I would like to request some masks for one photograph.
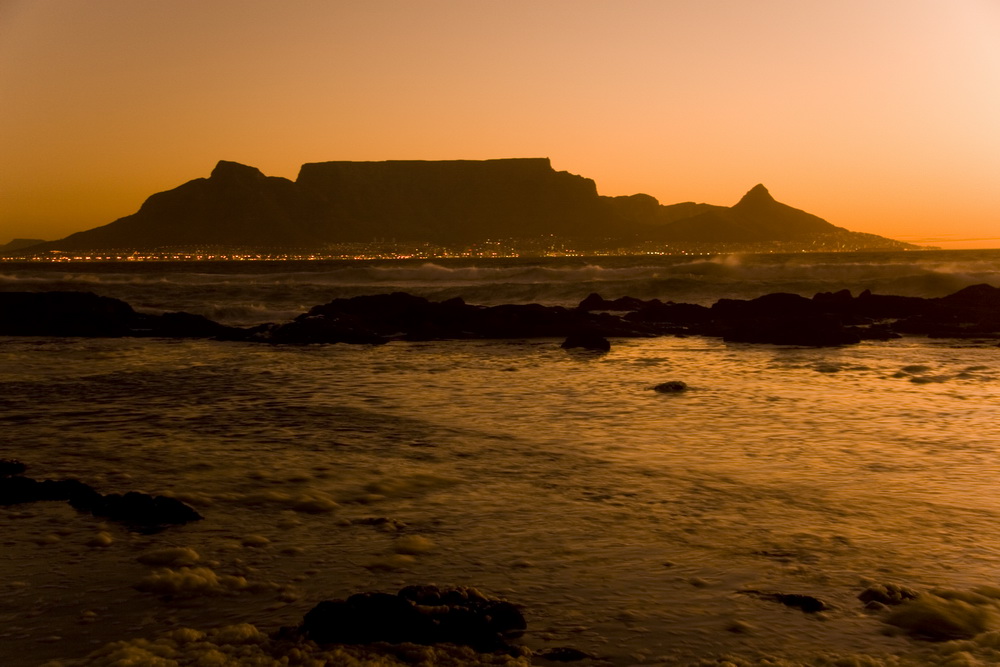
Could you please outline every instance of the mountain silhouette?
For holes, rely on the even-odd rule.
[[[621,197],[601,197],[593,180],[553,169],[547,157],[488,160],[329,162],[303,164],[296,180],[266,176],[255,167],[220,160],[208,178],[198,178],[148,198],[137,212],[105,225],[31,247],[26,252],[97,250],[152,250],[187,247],[322,249],[332,244],[383,240],[459,244],[491,239],[554,236],[592,244],[657,242],[668,243],[752,243],[807,240],[832,234],[853,235],[856,242],[867,247],[904,247],[901,243],[868,234],[849,232],[815,216],[775,201],[763,185],[756,185],[733,207],[687,202],[665,206],[645,193]]]
[[[764,185],[758,184],[751,189],[732,207],[714,207],[709,210],[675,222],[662,228],[656,238],[666,241],[709,242],[763,242],[804,240],[819,235],[848,232],[848,230],[835,226],[819,217],[776,201]]]

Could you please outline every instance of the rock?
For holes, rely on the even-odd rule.
[[[381,593],[359,593],[344,600],[322,601],[306,614],[299,629],[304,636],[318,643],[342,643],[353,644],[383,641],[392,643],[409,642],[421,644],[451,643],[471,646],[480,652],[508,649],[507,638],[517,635],[527,627],[520,611],[507,601],[487,596],[472,588],[441,589],[435,586],[411,586],[403,589],[396,595]]]
[[[184,312],[169,312],[156,316],[147,316],[147,320],[150,325],[149,335],[158,337],[179,338],[210,338],[215,337],[232,338],[237,335],[232,327],[222,325],[203,316]]]
[[[40,480],[19,476],[0,478],[0,505],[16,504],[49,500],[60,501],[71,501],[75,499],[84,499],[99,496],[93,488],[75,479],[59,480]]]
[[[720,299],[711,308],[711,314],[712,318],[730,320],[736,318],[784,318],[812,316],[821,312],[816,303],[809,299],[796,294],[784,293],[771,293],[752,300]]]
[[[0,294],[0,335],[55,336],[118,337],[130,334],[130,325],[137,316],[133,309],[123,301],[86,292],[9,292]]]
[[[761,600],[776,602],[792,608],[796,608],[807,613],[814,613],[826,610],[830,607],[826,603],[812,596],[800,594],[788,594],[776,592],[771,592],[755,590],[743,590],[738,592]]]
[[[381,345],[387,343],[388,339],[360,326],[353,326],[337,319],[320,316],[310,316],[297,319],[289,323],[275,327],[264,334],[260,339],[273,344],[321,344],[340,343]]]
[[[472,306],[459,299],[436,302],[404,293],[394,293],[335,300],[314,308],[290,323],[273,328],[258,338],[270,342],[353,342],[376,343],[393,338],[420,340],[481,338],[488,339],[565,337],[582,332],[598,336],[642,336],[650,334],[640,326],[626,323],[619,317],[554,306],[505,304],[491,307]]]
[[[845,312],[850,310],[854,302],[852,294],[849,289],[844,289],[837,292],[828,292],[818,293],[813,296],[813,302],[824,312]]]
[[[857,596],[860,601],[865,603],[874,602],[892,606],[898,605],[908,600],[913,600],[918,598],[920,594],[916,591],[912,589],[892,583],[876,584],[870,586]]]
[[[0,459],[0,477],[4,477],[23,474],[27,468],[25,464],[15,459]]]
[[[846,327],[834,316],[827,314],[796,317],[768,317],[756,319],[739,319],[730,321],[725,328],[723,339],[727,342],[742,342],[764,344],[822,347],[838,346],[859,343],[862,337],[852,328]]]
[[[945,641],[969,639],[996,627],[998,621],[995,610],[991,605],[977,605],[957,599],[946,599],[930,593],[911,600],[907,600],[895,607],[884,621],[903,630],[914,638],[930,641]]]
[[[37,480],[21,476],[0,477],[0,505],[16,504],[41,501],[67,501],[76,509],[146,529],[153,529],[167,525],[183,524],[203,518],[193,508],[175,499],[136,492],[102,495],[89,485],[76,479],[54,480]]]
[[[549,661],[562,662],[570,662],[588,659],[596,659],[597,656],[571,647],[554,647],[535,652],[533,655]]]
[[[711,309],[701,305],[670,302],[664,303],[657,300],[652,300],[636,311],[625,315],[624,319],[628,321],[650,323],[667,323],[677,325],[687,325],[700,324],[710,320],[712,313]]]
[[[606,352],[610,350],[611,346],[610,342],[602,336],[594,334],[584,333],[579,333],[568,336],[561,345],[561,348],[566,349],[581,348],[587,350],[599,351]]]
[[[688,390],[688,385],[682,381],[672,380],[674,381],[668,381],[657,385],[653,387],[653,390],[659,393],[674,394],[684,392]]]
[[[132,491],[124,494],[110,494],[93,498],[81,503],[70,502],[75,508],[88,511],[97,516],[105,517],[141,528],[155,528],[168,525],[178,525],[203,519],[197,511],[180,501],[172,498]]]
[[[86,292],[0,292],[0,335],[95,337],[154,336],[177,338],[203,338],[227,335],[236,338],[241,330],[219,324],[201,316],[182,312],[157,315],[136,313],[129,304],[119,300]]]
[[[612,300],[603,299],[598,293],[592,293],[577,305],[577,309],[585,311],[635,311],[641,309],[648,303],[636,298],[627,296]]]

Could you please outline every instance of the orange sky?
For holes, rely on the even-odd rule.
[[[13,237],[57,238],[133,213],[147,196],[209,173],[219,158],[248,163],[271,175],[294,178],[301,163],[328,160],[551,158],[555,168],[594,178],[602,195],[649,193],[665,204],[688,200],[729,205],[759,181],[779,200],[853,230],[948,247],[1000,247],[1000,3],[995,0],[468,0],[328,0],[279,2],[244,0],[0,0],[0,244]]]

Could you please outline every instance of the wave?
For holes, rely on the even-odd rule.
[[[0,267],[0,291],[82,290],[119,298],[144,311],[184,310],[234,325],[285,320],[331,299],[402,290],[432,299],[461,297],[471,304],[526,303],[573,306],[593,291],[607,298],[627,296],[709,305],[720,298],[753,298],[770,292],[789,292],[810,296],[818,292],[848,289],[855,293],[868,289],[876,293],[931,297],[942,296],[979,282],[1000,285],[1000,251],[987,251],[951,251],[766,255],[666,256],[473,260],[282,262],[254,264],[220,263],[179,266],[150,263],[94,265],[81,272],[80,267],[25,265]]]

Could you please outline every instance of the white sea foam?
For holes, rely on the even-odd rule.
[[[522,604],[530,626],[522,642],[532,650],[571,645],[615,664],[890,666],[999,664],[1000,630],[996,630],[1000,509],[994,471],[1000,468],[995,402],[1000,395],[995,346],[913,338],[820,350],[731,345],[701,338],[620,340],[602,357],[568,355],[553,341],[391,343],[374,349],[345,346],[286,348],[196,340],[0,339],[0,423],[7,455],[25,460],[36,479],[76,477],[107,493],[141,490],[189,501],[206,519],[148,536],[76,511],[64,502],[0,507],[0,522],[11,528],[0,552],[0,614],[5,650],[19,667],[61,657],[96,665],[166,650],[163,660],[221,662],[258,654],[266,665],[280,646],[260,638],[299,620],[322,599],[431,582],[480,586]],[[873,269],[856,260],[792,258],[757,266],[761,258],[731,257],[658,265],[651,259],[616,266],[614,258],[549,266],[549,282],[441,282],[425,294],[567,301],[599,284],[604,296],[750,295],[763,284],[791,286],[813,272],[830,274],[815,284],[859,291],[860,283],[835,283],[837,260],[862,270],[906,275],[919,260]],[[246,285],[172,280],[128,287],[142,302],[173,311],[234,303],[243,317],[371,290],[372,284],[331,287],[297,274],[295,288],[259,276]],[[937,596],[904,612],[866,612],[856,596],[873,582],[888,580]],[[821,618],[737,592],[749,589],[813,595],[831,606]],[[954,619],[966,638],[928,643],[918,630],[927,619]],[[647,389],[672,378],[697,388],[672,401]],[[581,283],[552,278],[620,270],[638,274]],[[252,623],[249,643],[212,633]],[[299,647],[304,662],[321,649]]]

